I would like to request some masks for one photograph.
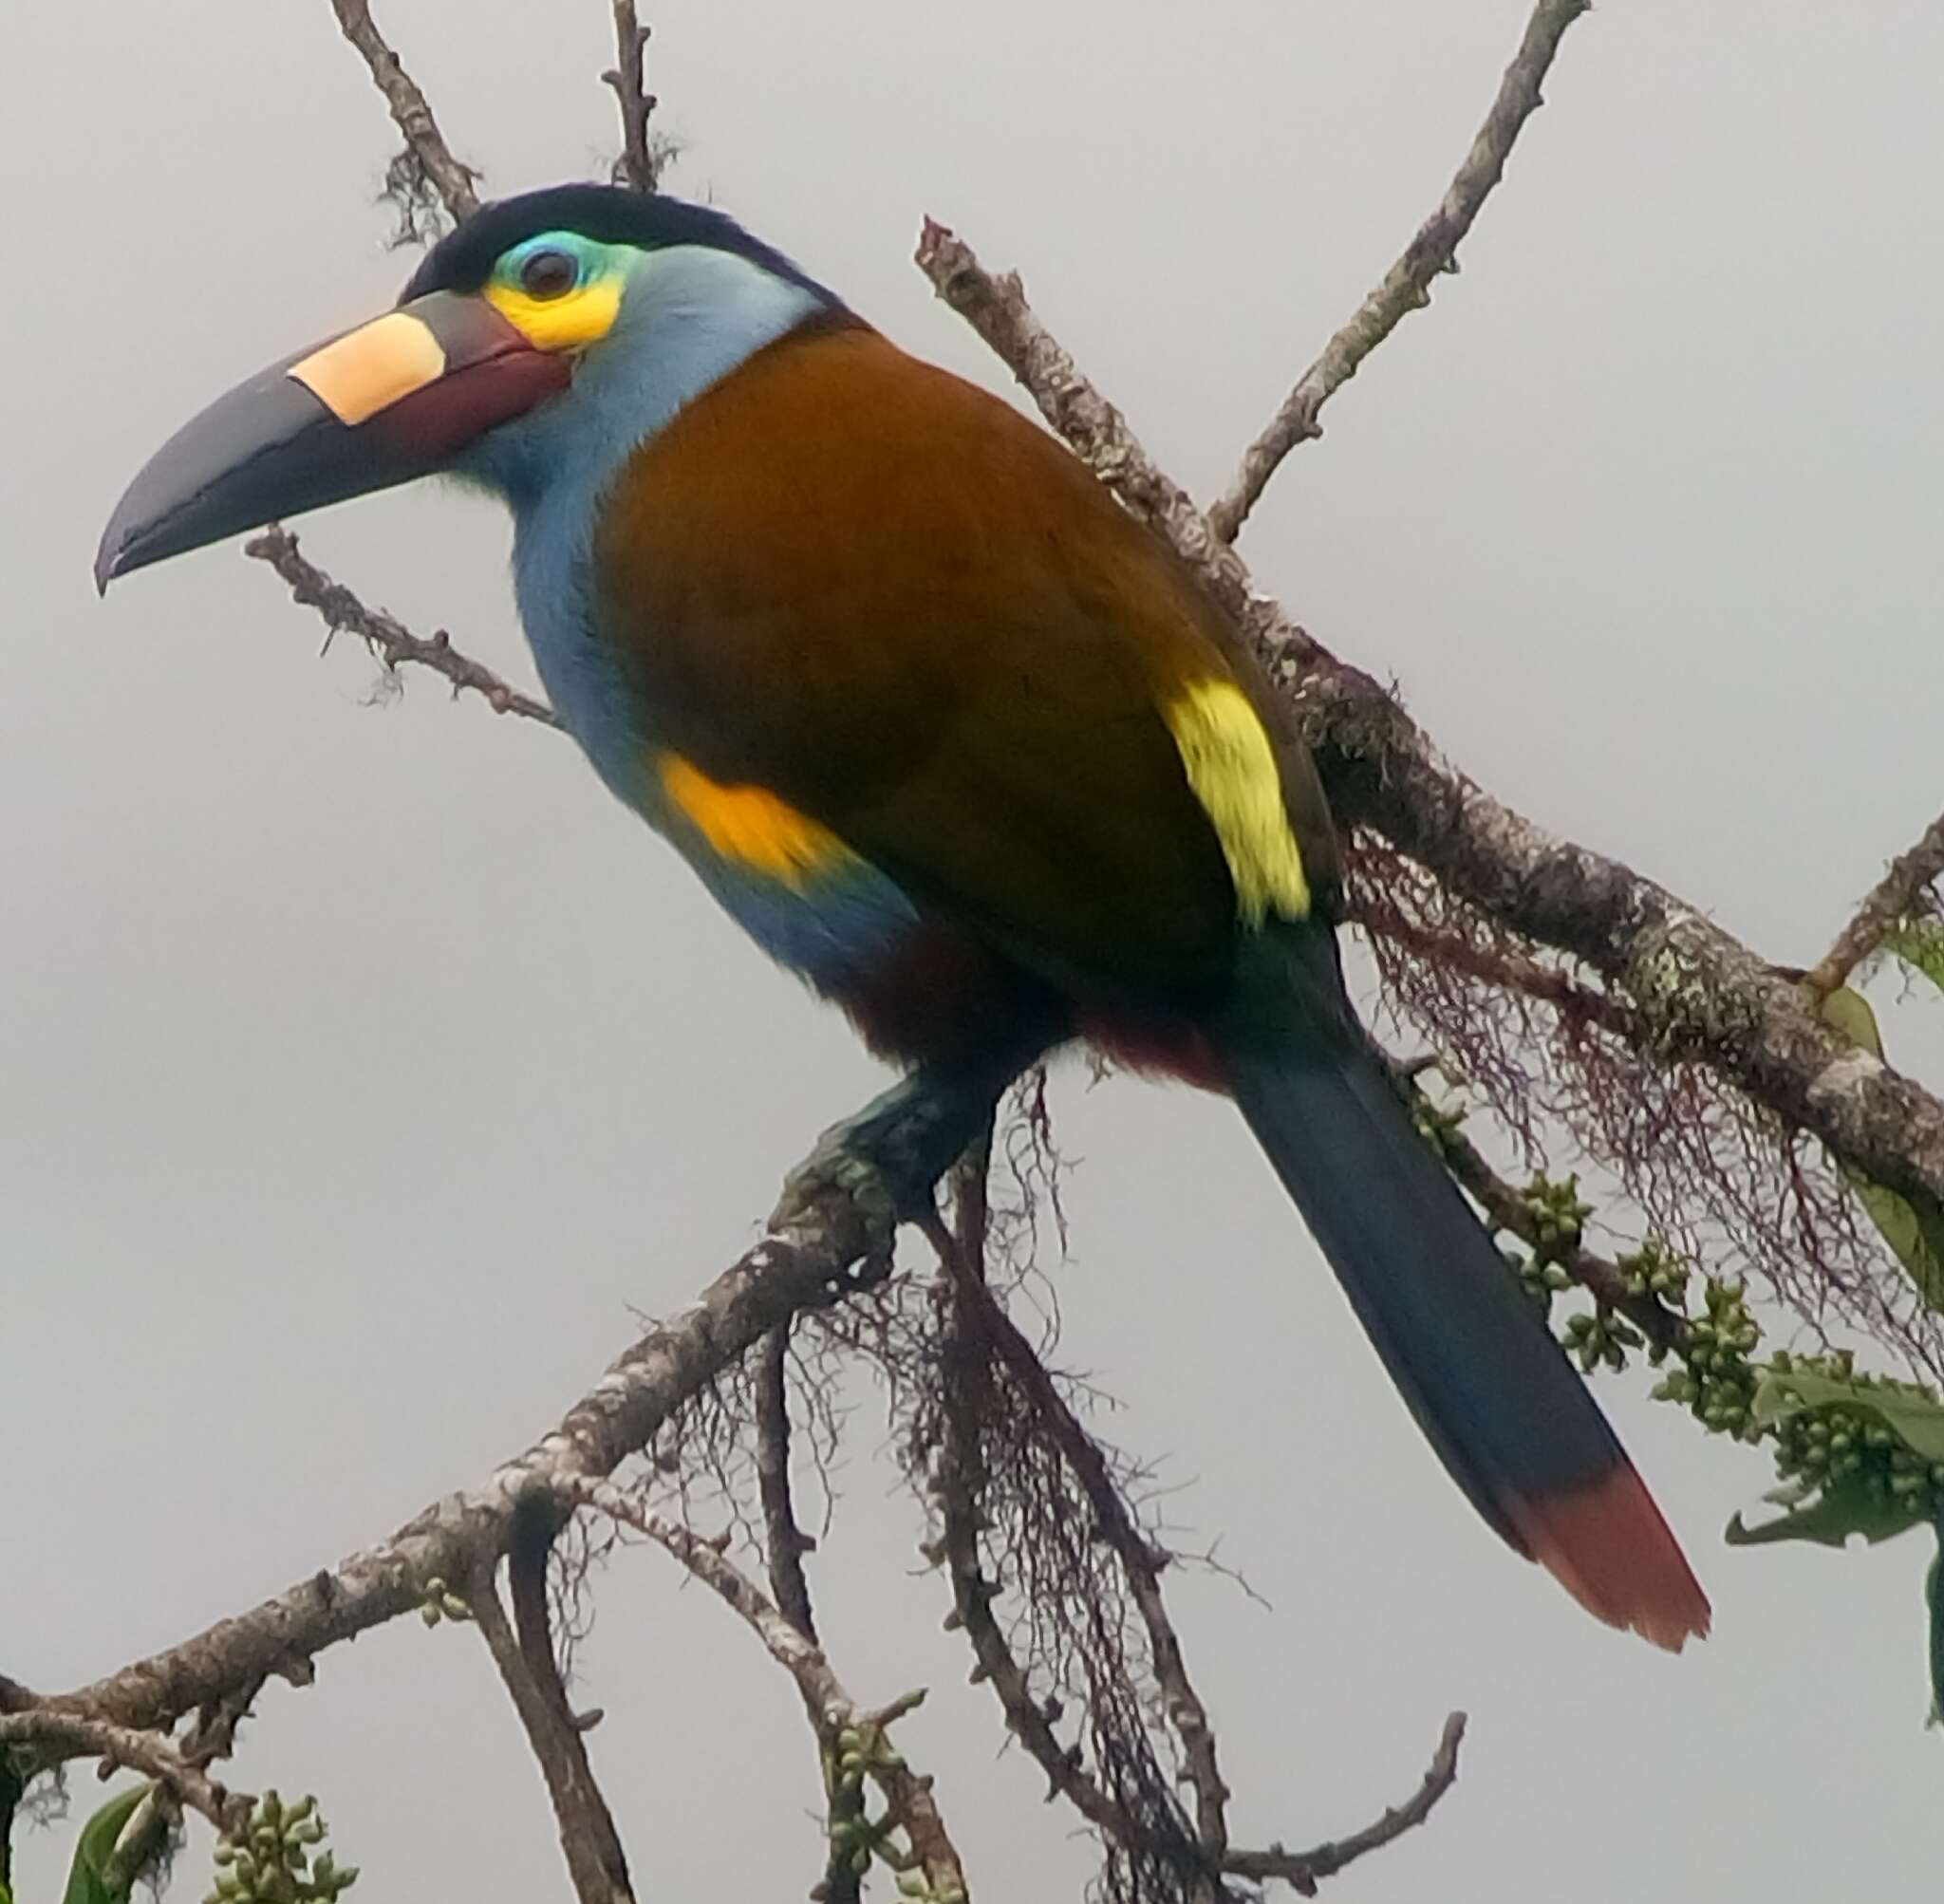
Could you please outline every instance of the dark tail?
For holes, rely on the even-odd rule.
[[[1590,1613],[1674,1651],[1710,1629],[1710,1606],[1661,1515],[1597,1405],[1413,1121],[1376,1054],[1351,1019],[1331,945],[1282,944],[1277,1005],[1213,1033],[1235,1100],[1321,1246],[1395,1383],[1450,1473],[1484,1516],[1517,1551],[1542,1562]]]

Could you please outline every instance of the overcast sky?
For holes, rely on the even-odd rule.
[[[0,1377],[8,1460],[0,1669],[48,1689],[84,1680],[285,1587],[526,1445],[629,1337],[631,1308],[670,1312],[746,1243],[785,1167],[879,1080],[842,1025],[765,964],[561,739],[413,680],[400,704],[368,706],[375,668],[226,547],[92,594],[88,558],[119,489],[167,431],[246,372],[390,301],[407,270],[371,199],[395,136],[322,1],[202,0],[196,7],[9,7],[0,27],[0,152],[9,192],[0,519],[8,689],[0,698]],[[1508,175],[1451,278],[1336,401],[1246,532],[1257,571],[1337,651],[1389,677],[1456,760],[1518,807],[1665,880],[1777,960],[1806,961],[1940,801],[1938,262],[1944,13],[1916,0],[1613,0],[1574,28]],[[1338,1897],[1758,1901],[1879,1894],[1938,1867],[1943,1740],[1924,1732],[1920,1541],[1858,1554],[1726,1551],[1717,1533],[1768,1472],[1610,1379],[1603,1393],[1713,1594],[1716,1636],[1675,1661],[1600,1628],[1488,1537],[1435,1466],[1231,1111],[1183,1092],[1064,1077],[1056,1108],[1075,1173],[1065,1352],[1130,1404],[1114,1431],[1190,1486],[1171,1505],[1274,1604],[1186,1577],[1175,1588],[1191,1660],[1222,1730],[1239,1838],[1303,1843],[1353,1829],[1413,1787],[1449,1708],[1473,1713],[1462,1782],[1429,1828],[1328,1887]],[[1004,375],[907,262],[926,213],[1025,275],[1038,309],[1177,476],[1204,495],[1443,190],[1519,36],[1524,0],[985,0],[981,6],[655,0],[654,84],[686,151],[669,184],[737,212],[909,346],[998,387]],[[405,1621],[324,1656],[313,1691],[267,1693],[236,1781],[316,1792],[368,1899],[568,1895],[539,1780],[475,1634]],[[817,1872],[815,1766],[793,1691],[718,1606],[642,1552],[604,1577],[583,1697],[609,1713],[593,1745],[646,1897],[797,1897]],[[966,1671],[865,1415],[813,1587],[838,1666],[861,1699],[935,1688],[905,1731],[988,1899],[1077,1899],[1093,1860]],[[493,191],[595,173],[612,149],[606,5],[387,0],[380,17]],[[303,527],[308,552],[377,601],[530,680],[505,582],[506,526],[486,502],[430,486],[355,503]],[[1937,1008],[1887,988],[1892,1056],[1935,1059]],[[25,1843],[22,1904],[58,1895],[61,1833]]]

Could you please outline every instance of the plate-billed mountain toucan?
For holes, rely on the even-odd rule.
[[[1063,446],[989,394],[904,354],[792,262],[713,210],[600,186],[567,186],[488,205],[428,253],[392,311],[261,373],[192,420],[136,477],[103,537],[98,582],[272,519],[440,471],[496,491],[514,511],[516,600],[551,703],[609,789],[666,837],[762,947],[846,1009],[873,1048],[909,1067],[907,1080],[842,1130],[837,1153],[873,1168],[895,1125],[905,1177],[928,1185],[973,1135],[1009,1078],[1036,1055],[1070,1038],[1230,1093],[1316,1235],[1395,1383],[1453,1478],[1504,1540],[1542,1563],[1596,1615],[1673,1649],[1709,1627],[1708,1601],[1606,1421],[1410,1116],[1347,1000],[1333,928],[1337,850],[1316,771],[1233,630],[1169,551],[1122,511]]]

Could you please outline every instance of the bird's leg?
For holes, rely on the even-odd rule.
[[[839,1190],[871,1216],[887,1222],[902,1221],[930,1210],[935,1184],[981,1132],[1007,1086],[1046,1048],[1047,1036],[1037,1033],[995,1040],[992,1049],[969,1060],[923,1063],[851,1116],[823,1132],[812,1155],[787,1179],[779,1209],[803,1204],[829,1190]]]
[[[785,1182],[784,1204],[807,1200],[827,1189],[838,1189],[874,1216],[898,1222],[928,1209],[936,1182],[978,1134],[1009,1079],[920,1067],[850,1117],[823,1131],[813,1153]]]

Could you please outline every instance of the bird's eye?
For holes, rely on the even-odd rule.
[[[579,275],[578,263],[569,252],[553,249],[535,251],[519,267],[519,282],[525,293],[535,300],[544,301],[561,297],[574,289]]]

